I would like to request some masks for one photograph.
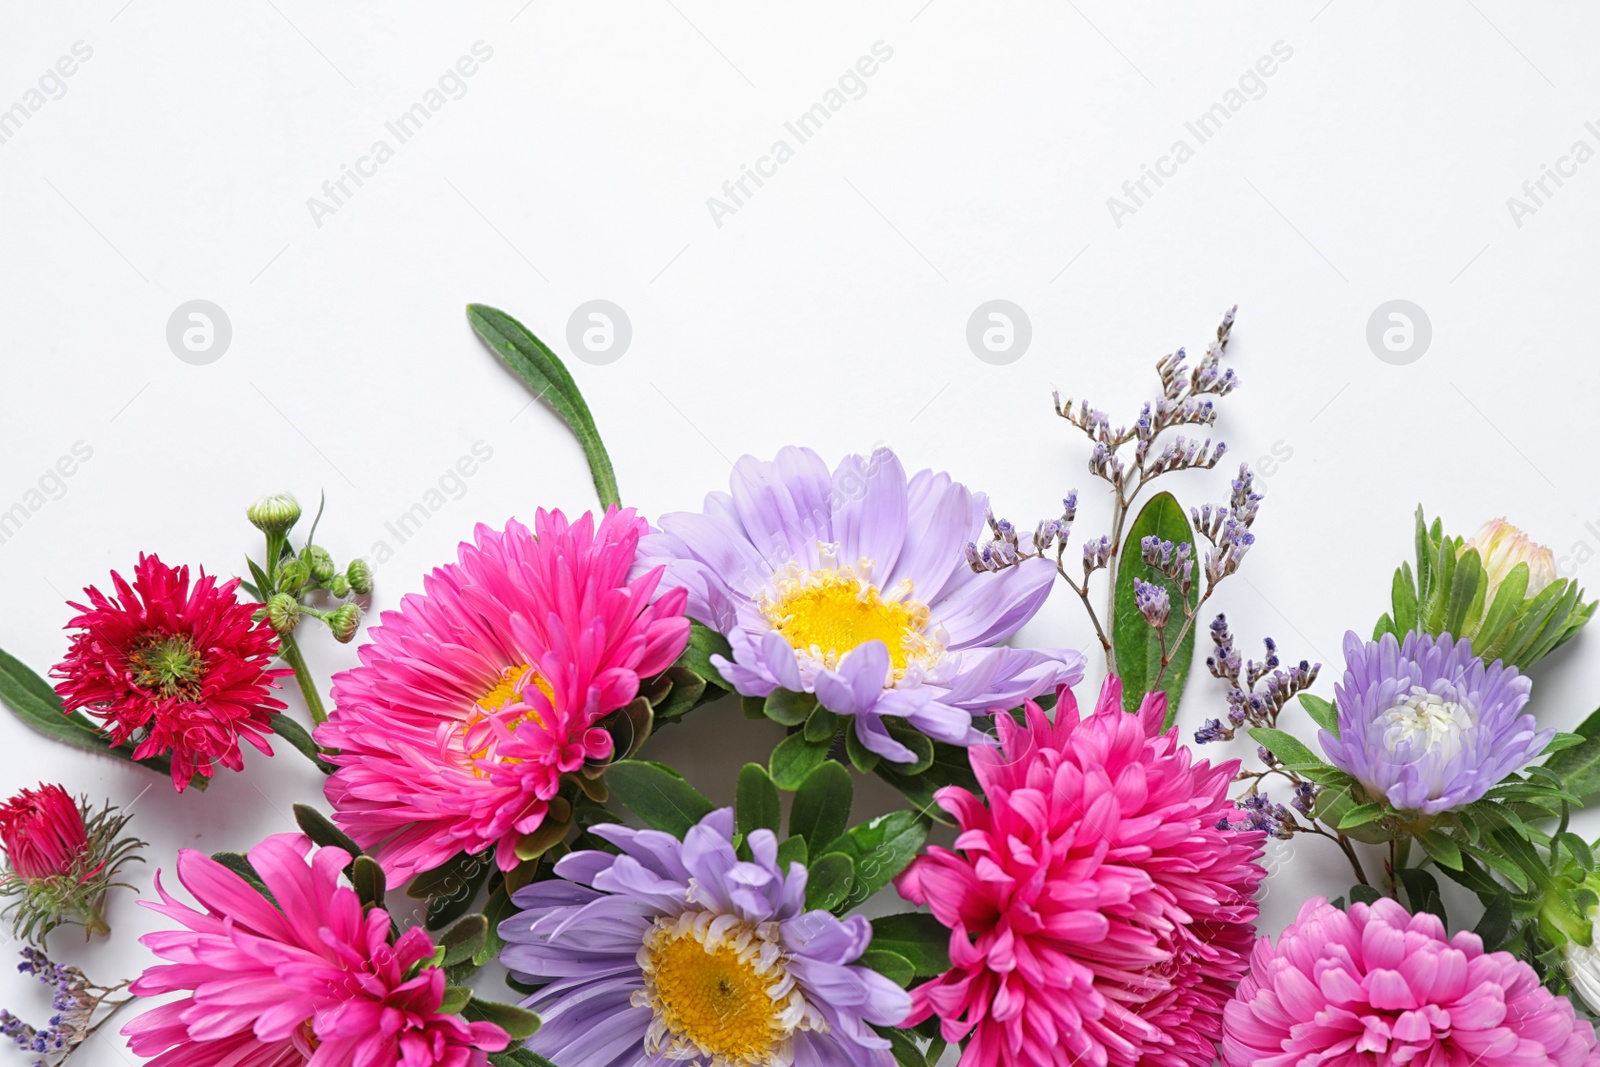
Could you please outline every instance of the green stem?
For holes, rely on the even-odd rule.
[[[303,697],[307,705],[314,724],[319,725],[327,721],[328,717],[319,692],[304,659],[292,634],[282,634],[280,654],[283,659],[293,670]]]

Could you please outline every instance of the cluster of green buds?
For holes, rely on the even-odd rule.
[[[248,520],[267,536],[266,565],[250,562],[259,595],[265,600],[264,616],[275,631],[287,638],[307,616],[322,620],[341,644],[354,638],[363,615],[360,605],[350,598],[369,595],[373,587],[371,568],[364,559],[355,559],[341,570],[325,547],[314,543],[317,521],[313,522],[305,547],[295,551],[289,534],[302,515],[300,504],[292,495],[280,493],[263,497],[247,509]]]
[[[1499,518],[1486,523],[1470,538],[1446,535],[1438,518],[1429,527],[1420,508],[1417,513],[1416,568],[1403,563],[1393,580],[1392,612],[1380,618],[1374,638],[1393,632],[1398,639],[1414,629],[1436,636],[1446,632],[1471,642],[1473,652],[1487,663],[1499,660],[1523,670],[1569,639],[1594,615],[1596,601],[1583,602],[1582,589],[1572,580],[1558,577],[1551,550],[1530,540],[1520,530]]]

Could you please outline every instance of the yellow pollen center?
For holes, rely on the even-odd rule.
[[[647,1036],[648,1051],[675,1059],[696,1059],[710,1067],[771,1067],[792,1062],[792,1034],[799,1029],[826,1029],[826,1023],[808,1006],[789,973],[777,941],[776,923],[756,926],[725,916],[690,912],[676,919],[657,919],[639,954],[646,987],[633,995],[633,1004],[652,1008],[655,1016]]]
[[[499,680],[473,705],[463,727],[468,759],[474,763],[473,773],[482,778],[485,772],[476,763],[490,757],[496,746],[498,733],[487,723],[490,718],[496,718],[512,733],[523,723],[528,722],[543,726],[543,721],[537,712],[529,706],[519,714],[504,716],[498,714],[513,704],[520,703],[524,679],[531,675],[531,683],[549,700],[553,700],[553,688],[526,663],[503,669]],[[520,762],[513,757],[506,757],[505,762]]]
[[[847,571],[819,570],[793,577],[783,576],[776,580],[779,595],[763,604],[763,613],[776,630],[798,651],[818,650],[825,662],[832,663],[840,656],[871,640],[885,642],[896,674],[903,672],[910,661],[928,651],[931,643],[923,634],[929,620],[928,607],[912,599],[885,600],[877,587]]]

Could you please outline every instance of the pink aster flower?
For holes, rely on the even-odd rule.
[[[1531,966],[1506,952],[1484,953],[1480,937],[1465,930],[1448,939],[1442,921],[1428,913],[1409,914],[1394,899],[1352,904],[1346,913],[1319,897],[1308,900],[1274,947],[1265,936],[1255,946],[1249,971],[1226,1010],[1221,1050],[1223,1067],[1473,1067],[1593,1067],[1600,1064],[1592,1025],[1576,1019],[1571,1003],[1546,991]]]
[[[177,863],[178,878],[200,903],[200,911],[169,896],[156,878],[162,903],[145,905],[176,922],[182,929],[151,933],[140,940],[168,963],[150,966],[130,989],[141,997],[185,990],[189,995],[147,1010],[122,1030],[135,1054],[154,1057],[148,1067],[289,1067],[309,1063],[319,1067],[484,1067],[488,1053],[505,1049],[510,1039],[501,1027],[440,1012],[446,985],[444,970],[430,964],[436,947],[424,931],[414,927],[389,944],[391,917],[380,907],[365,912],[355,890],[339,883],[340,871],[352,858],[339,848],[321,848],[312,857],[310,840],[295,833],[272,836],[250,851],[249,861],[277,902],[276,907],[239,875],[196,850],[182,850]]]
[[[210,777],[215,764],[242,770],[241,740],[270,755],[271,715],[286,706],[268,694],[290,670],[267,668],[278,649],[277,635],[254,615],[261,605],[237,600],[238,578],[219,586],[215,577],[203,574],[191,585],[187,566],[171,568],[154,556],[140,555],[132,586],[113,571],[116,600],[91,587],[85,590],[90,604],[71,603],[80,613],[67,626],[75,630],[66,659],[51,671],[68,712],[80,709],[101,720],[114,745],[135,739],[134,760],[170,753],[173,782],[181,793],[195,776]]]
[[[950,928],[951,970],[913,990],[911,1025],[936,1014],[946,1041],[967,1040],[962,1067],[1129,1067],[1206,1067],[1213,1062],[1223,1008],[1244,968],[1257,910],[1253,897],[1264,872],[1258,863],[1264,835],[1218,827],[1235,809],[1225,793],[1239,764],[1194,763],[1173,729],[1162,732],[1166,696],[1148,695],[1135,715],[1122,712],[1120,681],[1109,677],[1092,714],[1081,720],[1072,691],[1061,688],[1054,724],[1030,701],[1026,727],[1000,715],[1000,747],[971,749],[969,758],[983,790],[981,798],[957,786],[940,790],[936,801],[959,822],[956,852],[932,847],[898,878],[897,889]]]
[[[537,511],[533,533],[513,519],[502,533],[479,524],[472,543],[461,544],[457,563],[438,568],[424,580],[424,593],[404,597],[399,611],[385,612],[359,653],[362,665],[333,678],[334,712],[315,735],[340,767],[325,787],[341,827],[380,861],[393,884],[440,865],[460,852],[477,853],[493,846],[501,869],[515,867],[517,843],[542,825],[563,776],[613,754],[611,736],[595,723],[637,697],[641,680],[668,668],[687,645],[686,592],[676,589],[650,604],[662,574],[660,567],[628,582],[638,543],[649,526],[630,509],[610,509],[597,526],[589,513],[570,525],[561,512]]]

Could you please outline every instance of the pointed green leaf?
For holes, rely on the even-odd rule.
[[[1418,836],[1428,856],[1441,866],[1457,870],[1462,869],[1462,856],[1458,845],[1451,837],[1437,830],[1422,831]]]
[[[616,797],[650,827],[670,833],[682,839],[689,830],[714,809],[712,804],[675,771],[659,763],[635,760],[623,760],[611,765],[606,774],[606,779]]]
[[[689,643],[679,658],[678,663],[692,671],[706,681],[725,689],[732,689],[722,678],[711,661],[711,656],[716,655],[728,660],[732,658],[731,647],[723,635],[698,622],[691,622]]]
[[[830,849],[847,853],[855,863],[855,886],[848,902],[849,907],[857,906],[900,874],[916,855],[926,840],[929,828],[927,819],[911,811],[899,811],[876,818],[853,828],[835,842]]]
[[[1183,627],[1186,603],[1191,614],[1198,606],[1201,582],[1193,581],[1187,600],[1173,582],[1142,562],[1139,542],[1149,535],[1179,544],[1196,542],[1188,519],[1173,494],[1162,492],[1150,499],[1135,519],[1120,550],[1121,561],[1117,576],[1112,639],[1117,673],[1122,678],[1124,709],[1134,711],[1148,692],[1165,691],[1168,697],[1167,726],[1173,721],[1186,682],[1195,644],[1196,628],[1192,625],[1177,646],[1166,649],[1169,662],[1163,670],[1161,634],[1147,623],[1134,604],[1135,578],[1167,587],[1171,600],[1171,618],[1164,633],[1170,643]]]
[[[469,304],[467,309],[469,321],[484,343],[542,399],[564,419],[577,437],[588,461],[601,505],[607,507],[620,503],[613,469],[588,407],[571,375],[555,353],[514,318],[502,311],[482,304]]]
[[[476,1021],[488,1021],[500,1026],[514,1039],[523,1040],[535,1034],[540,1026],[540,1017],[533,1012],[512,1005],[482,1000],[475,998],[461,1012],[464,1018]]]
[[[910,961],[891,951],[873,945],[858,958],[861,964],[878,972],[903,988],[909,988],[917,976],[915,969]]]
[[[113,748],[110,741],[89,718],[80,712],[66,713],[61,700],[47,681],[11,655],[0,650],[0,700],[29,727],[56,740],[88,752],[115,757],[167,776],[171,774],[171,760],[163,755],[136,760],[131,759],[134,747],[130,742]],[[197,775],[193,780],[194,787],[204,789],[207,779]]]
[[[1282,730],[1264,727],[1256,727],[1249,730],[1249,735],[1291,770],[1303,767],[1320,767],[1326,765],[1300,741],[1292,735]]]
[[[1393,622],[1396,630],[1402,634],[1416,629],[1418,606],[1416,589],[1409,564],[1403,564],[1395,573],[1392,585]]]
[[[1338,737],[1337,709],[1333,703],[1308,693],[1302,693],[1297,697],[1302,707],[1317,725]]]
[[[296,803],[292,808],[298,826],[312,842],[320,846],[338,848],[350,854],[352,858],[362,853],[361,848],[317,809],[302,803]]]
[[[487,938],[488,924],[483,914],[473,914],[460,919],[443,932],[436,940],[445,950],[443,966],[453,966],[472,958],[482,946]]]
[[[337,768],[322,758],[321,752],[312,737],[299,722],[280,712],[274,712],[271,716],[272,731],[313,762],[316,767],[325,774],[332,774]]]
[[[944,973],[950,966],[948,949],[951,931],[931,915],[924,912],[907,912],[882,916],[871,920],[873,931],[872,947],[893,952],[911,962],[916,977],[931,977]]]

